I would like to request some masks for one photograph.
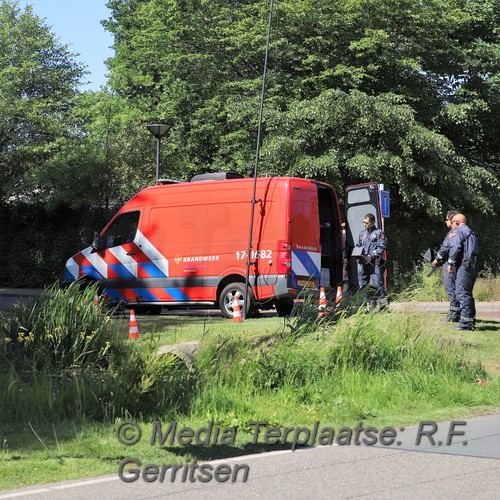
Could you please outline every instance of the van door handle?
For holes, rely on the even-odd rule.
[[[132,251],[130,251],[125,254],[130,256],[131,255],[136,255],[136,252]]]

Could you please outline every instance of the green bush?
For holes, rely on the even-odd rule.
[[[413,273],[409,289],[411,292],[411,300],[432,302],[435,301],[447,301],[449,300],[446,293],[442,279],[442,267],[437,268],[431,276],[426,276],[432,269],[431,265],[426,263],[416,266]]]
[[[2,255],[10,255],[0,266],[0,287],[11,287],[43,288],[62,278],[65,263],[69,257],[89,245],[92,232],[104,227],[118,207],[107,209],[100,207],[82,207],[75,209],[68,206],[61,206],[51,209],[44,205],[29,203],[17,203],[6,206],[0,204],[0,251]]]
[[[476,301],[482,301],[486,302],[493,301],[500,301],[500,276],[488,275],[484,277],[477,280],[474,288],[474,296]]]
[[[407,289],[405,295],[412,300],[433,302],[436,301],[442,301],[446,302],[449,300],[445,290],[442,278],[442,271],[440,267],[429,277],[427,275],[431,269],[430,264],[424,264],[416,267],[413,274],[411,284]],[[500,277],[487,272],[482,272],[476,281],[473,292],[476,301],[500,301]]]

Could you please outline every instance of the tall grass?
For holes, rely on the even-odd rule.
[[[226,426],[228,420],[238,422],[244,427],[252,418],[282,420],[306,416],[335,415],[352,418],[367,418],[379,413],[381,407],[407,407],[409,412],[416,400],[423,409],[427,405],[432,408],[440,401],[446,407],[452,398],[455,404],[485,404],[489,397],[477,392],[474,382],[476,377],[485,378],[485,373],[480,361],[467,357],[458,342],[435,335],[429,327],[430,323],[415,315],[367,314],[361,309],[353,315],[343,315],[335,322],[327,322],[322,318],[305,315],[303,329],[297,320],[292,329],[285,328],[280,335],[258,340],[240,336],[228,338],[218,337],[208,343],[198,360],[198,389],[191,406],[192,416],[204,415],[208,418],[219,417]],[[448,388],[460,387],[456,391]]]
[[[5,451],[0,457],[6,464],[5,487],[21,486],[21,481],[35,483],[52,479],[68,479],[84,469],[90,474],[111,473],[126,450],[114,439],[114,423],[123,418],[141,421],[145,430],[151,419],[178,420],[181,425],[196,428],[211,423],[239,428],[236,446],[246,453],[260,448],[249,445],[253,421],[259,420],[278,427],[312,426],[315,421],[337,428],[363,423],[376,426],[409,424],[422,420],[455,418],[490,410],[500,405],[498,379],[487,377],[479,361],[468,357],[465,348],[444,331],[434,333],[435,319],[418,314],[367,314],[359,296],[344,301],[338,313],[318,318],[316,301],[308,301],[283,323],[279,330],[253,333],[247,328],[234,328],[228,333],[206,332],[192,372],[171,355],[157,356],[161,335],[141,334],[140,340],[130,341],[116,332],[122,322],[108,319],[106,314],[93,306],[93,291],[51,290],[54,295],[38,302],[34,310],[18,310],[0,320],[0,439]],[[235,453],[233,446],[193,447],[172,450],[162,449],[172,463],[206,459]],[[157,452],[143,439],[138,448],[147,460],[154,462]],[[47,335],[57,327],[68,336],[56,341]],[[94,336],[89,340],[78,334],[88,325]],[[489,381],[488,387],[473,383],[477,377]],[[25,340],[36,331],[39,344]],[[19,331],[23,334],[14,347],[12,340]],[[26,477],[27,463],[32,474]],[[41,353],[51,354],[43,361]]]
[[[45,290],[41,297],[29,308],[17,307],[11,316],[0,318],[0,386],[2,390],[2,410],[0,420],[6,421],[19,420],[30,421],[57,420],[69,418],[107,420],[132,415],[149,415],[163,413],[166,407],[174,411],[182,406],[181,394],[191,385],[190,373],[174,358],[166,356],[159,358],[154,353],[158,346],[154,339],[129,342],[117,334],[115,325],[110,319],[111,312],[106,312],[100,303],[94,304],[95,286],[83,289],[76,283],[63,290],[55,285]]]
[[[375,315],[358,314],[340,323],[332,351],[332,356],[335,360],[336,365],[345,368],[382,372],[400,370],[419,370],[430,373],[442,373],[455,374],[464,380],[470,380],[476,373],[485,374],[479,362],[465,358],[459,343],[455,339],[436,337],[427,323],[411,315],[399,316],[386,314],[383,322]]]
[[[71,419],[89,419],[109,421],[125,417],[144,418],[189,415],[228,422],[238,422],[242,425],[263,413],[274,420],[281,411],[292,414],[303,409],[305,414],[325,411],[326,405],[350,410],[348,414],[367,414],[377,391],[389,401],[402,394],[413,404],[410,394],[422,403],[422,398],[434,398],[436,383],[462,387],[464,396],[454,393],[458,402],[468,403],[469,387],[477,377],[484,378],[485,374],[480,362],[468,358],[459,344],[448,338],[434,335],[429,322],[416,315],[366,314],[358,296],[345,301],[337,313],[318,318],[315,301],[308,301],[274,334],[250,336],[246,333],[206,334],[192,372],[172,355],[157,356],[159,337],[153,336],[130,342],[116,333],[117,324],[99,307],[94,306],[94,288],[80,291],[77,286],[62,290],[51,287],[32,308],[15,310],[13,316],[0,320],[0,381],[3,409],[0,420],[35,421]],[[444,405],[447,391],[441,391]],[[368,390],[366,384],[376,384]],[[268,398],[268,407],[262,402]]]
[[[78,283],[73,283],[68,289],[62,290],[55,284],[44,291],[31,307],[17,306],[11,318],[4,318],[0,327],[0,348],[4,357],[14,364],[15,368],[40,370],[45,368],[60,370],[85,365],[101,366],[106,363],[107,353],[110,347],[109,315],[103,314],[101,304],[94,305],[94,297],[97,289],[94,285],[81,290]]]
[[[449,301],[442,280],[442,271],[440,267],[429,277],[427,275],[432,267],[427,264],[422,266],[418,266],[414,271],[409,289],[412,291],[411,296],[413,300],[424,301]],[[473,293],[476,301],[487,302],[496,301],[500,301],[500,276],[495,276],[484,271],[478,278],[475,284]]]

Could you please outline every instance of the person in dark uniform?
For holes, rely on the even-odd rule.
[[[447,269],[449,274],[455,271],[456,281],[456,294],[460,307],[460,320],[458,325],[452,328],[459,330],[475,330],[475,318],[476,314],[475,303],[473,296],[473,289],[480,267],[480,250],[477,238],[475,234],[466,223],[466,217],[462,214],[456,214],[452,220],[452,230],[451,235]]]
[[[451,241],[451,234],[453,230],[451,226],[451,219],[459,213],[455,210],[451,210],[446,213],[445,222],[448,228],[448,232],[432,264],[434,266],[442,265],[442,277],[446,292],[450,301],[448,314],[444,321],[451,322],[459,322],[460,312],[460,306],[456,297],[455,286],[455,273],[449,273],[446,264],[444,264],[448,258]]]
[[[383,276],[383,267],[385,263],[384,256],[384,252],[387,247],[387,241],[383,231],[375,227],[375,216],[372,214],[367,214],[364,218],[363,224],[365,228],[360,234],[356,246],[364,248],[364,256],[358,263],[358,274],[359,288],[362,289],[367,286],[371,278],[377,290],[378,297],[385,297],[386,293]]]

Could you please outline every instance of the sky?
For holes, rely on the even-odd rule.
[[[32,5],[34,14],[44,19],[44,22],[59,40],[61,45],[68,45],[69,52],[81,54],[75,59],[87,66],[90,73],[85,79],[92,83],[81,86],[80,90],[99,90],[101,86],[106,84],[106,76],[107,69],[103,60],[113,56],[113,51],[110,47],[113,43],[113,36],[101,26],[100,21],[109,17],[110,13],[106,6],[107,0],[19,0],[19,6],[22,10],[27,5]]]

